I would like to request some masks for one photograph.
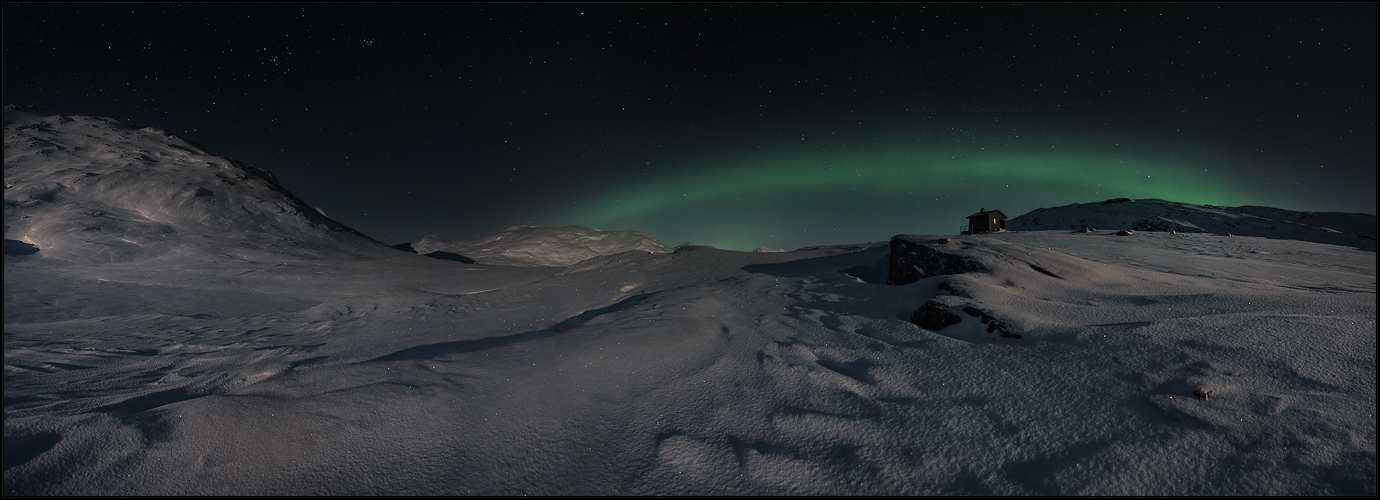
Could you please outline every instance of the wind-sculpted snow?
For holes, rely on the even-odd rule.
[[[580,226],[550,227],[526,226],[511,226],[495,234],[453,242],[432,234],[412,246],[417,253],[450,260],[469,259],[476,263],[511,266],[568,266],[590,258],[632,251],[651,253],[669,253],[670,249],[645,233],[627,230],[617,231],[602,230]]]
[[[1377,221],[1375,215],[1327,212],[1300,212],[1257,206],[1223,207],[1196,205],[1158,200],[1133,200],[1122,198],[1107,201],[1037,209],[1012,219],[1011,226],[1013,230],[1077,230],[1085,227],[1115,231],[1119,230],[1225,234],[1301,240],[1375,250]]]
[[[269,172],[237,161],[212,155],[196,143],[154,128],[130,129],[109,118],[74,116],[41,117],[8,108],[5,112],[5,239],[29,245],[43,257],[75,261],[120,261],[149,258],[197,247],[196,251],[224,253],[263,248],[377,253],[379,244],[322,215],[283,189]]]
[[[1335,244],[1205,233],[1020,231],[939,239],[905,234],[897,238],[973,265],[931,267],[903,286],[886,285],[893,246],[885,242],[773,252],[734,252],[699,246],[644,248],[636,234],[614,231],[613,248],[575,255],[564,236],[599,235],[586,228],[516,228],[508,234],[563,235],[552,242],[517,245],[463,265],[393,250],[320,220],[255,171],[196,153],[164,158],[189,143],[76,118],[6,128],[7,177],[4,288],[4,495],[255,495],[1376,495],[1376,254]],[[149,151],[151,178],[123,158],[88,157],[86,148],[126,136]],[[197,201],[195,188],[225,173],[212,201]],[[524,255],[521,266],[497,265],[492,255]],[[531,257],[579,259],[534,267]],[[274,199],[283,212],[250,202]],[[143,251],[117,246],[123,236]],[[96,139],[73,142],[87,128]]]
[[[929,277],[901,287],[868,282],[841,271],[868,269],[890,253],[886,242],[780,253],[730,252],[704,247],[673,253],[636,252],[596,257],[566,268],[463,265],[402,253],[389,260],[326,260],[287,256],[280,262],[232,261],[157,268],[137,262],[55,266],[33,255],[5,257],[6,494],[66,495],[283,494],[581,494],[1040,495],[1375,494],[1375,273],[1373,253],[1291,240],[1138,232],[1135,239],[1100,233],[1033,232],[955,237],[946,246],[982,265],[977,271]],[[942,307],[962,321],[930,331],[910,323],[916,309]],[[1020,338],[988,328],[1002,323]]]

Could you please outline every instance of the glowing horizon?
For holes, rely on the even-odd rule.
[[[900,232],[950,233],[964,221],[960,218],[983,207],[1001,209],[1013,218],[1031,209],[1121,197],[1154,198],[1204,205],[1244,204],[1252,200],[1238,183],[1229,182],[1207,165],[1207,159],[1137,153],[1115,143],[1060,140],[1057,146],[1024,144],[958,149],[951,146],[929,146],[911,143],[872,147],[785,149],[722,162],[704,161],[655,176],[616,184],[560,219],[565,222],[609,229],[634,229],[647,232],[669,244],[686,242],[747,251],[760,246],[776,248],[882,240]],[[881,213],[916,214],[902,217],[860,218],[859,207],[874,207]]]

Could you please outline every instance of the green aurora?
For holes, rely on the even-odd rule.
[[[1163,199],[1196,204],[1231,206],[1258,203],[1243,183],[1226,178],[1226,170],[1210,168],[1211,159],[1177,154],[1148,154],[1110,142],[1082,146],[1064,139],[1051,146],[1010,145],[992,148],[927,147],[915,143],[874,147],[803,148],[723,161],[702,161],[668,172],[618,183],[559,219],[561,224],[578,224],[606,229],[634,229],[646,232],[669,245],[685,242],[734,250],[749,250],[762,246],[790,250],[804,246],[880,241],[900,233],[955,234],[967,215],[982,209],[1000,209],[1012,218],[1034,209],[1120,197]]]

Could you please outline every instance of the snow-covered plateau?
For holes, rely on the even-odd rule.
[[[777,252],[738,252],[685,244],[670,251],[645,234],[584,228],[508,228],[506,237],[411,245],[468,259],[436,258],[393,249],[334,222],[283,190],[270,174],[155,129],[132,129],[102,118],[29,115],[12,109],[5,112],[4,398],[4,495],[1376,495],[1376,253],[1363,232],[1326,226],[1349,241],[1302,241],[1311,230],[1225,236],[1198,219],[1145,205],[1133,216],[1178,221],[1175,234],[1150,225],[1118,237],[1115,217],[1128,203],[1089,204],[1077,213],[1034,213],[1050,224],[1097,225],[1098,232],[1066,227],[961,236],[900,235],[888,241]],[[1257,208],[1228,222],[1274,217],[1313,227],[1300,213]],[[1223,208],[1173,204],[1191,213],[1224,212]]]
[[[450,260],[472,263],[528,267],[555,266],[567,266],[595,257],[635,250],[651,253],[668,253],[673,251],[645,233],[637,231],[608,231],[580,226],[552,227],[524,226],[511,226],[495,234],[472,238],[458,242],[450,242],[439,236],[429,235],[411,246],[411,250],[419,254]]]

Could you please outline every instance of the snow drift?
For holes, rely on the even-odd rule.
[[[103,119],[17,118],[6,130],[6,250],[4,258],[4,490],[5,495],[1376,495],[1376,254],[1336,244],[1208,233],[1021,231],[947,238],[904,234],[888,242],[807,248],[792,252],[736,252],[689,245],[668,253],[635,234],[578,228],[517,228],[487,244],[447,250],[479,262],[460,265],[389,249],[321,218],[260,173],[154,131],[123,129]],[[572,255],[571,247],[591,252],[565,267],[544,267]],[[580,240],[593,235],[615,240],[610,247]],[[510,257],[527,267],[486,265]],[[209,251],[232,252],[235,258],[205,258]],[[915,273],[888,274],[904,263]]]
[[[452,242],[435,235],[429,235],[411,246],[417,253],[452,260],[470,259],[475,263],[511,266],[566,266],[595,257],[634,251],[649,253],[667,253],[673,251],[645,233],[627,230],[611,231],[579,226],[550,227],[528,226],[511,226],[498,233]]]
[[[1154,199],[1138,200],[1119,198],[1105,201],[1036,209],[1011,220],[1012,230],[1078,230],[1085,226],[1097,229],[1191,233],[1206,233],[1290,239],[1356,247],[1372,251],[1376,250],[1377,220],[1375,215],[1331,212],[1300,212],[1260,206],[1222,207],[1195,205]]]

